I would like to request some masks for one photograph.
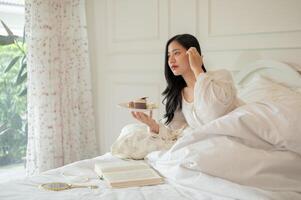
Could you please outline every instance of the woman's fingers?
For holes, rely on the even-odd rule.
[[[190,47],[186,52],[186,55],[187,53],[190,57],[191,56],[193,52],[192,51]]]
[[[131,111],[132,116],[135,118],[136,118],[135,112]]]
[[[157,121],[153,120],[151,116],[152,116],[152,112],[151,110],[149,115],[148,115],[142,112],[136,112],[132,111],[131,113],[134,118],[143,123],[147,125],[149,128],[151,132],[158,133],[159,131],[159,125],[155,122]]]
[[[151,118],[146,114],[142,112],[131,112],[133,117],[138,120],[144,123],[150,122],[149,121]]]
[[[187,53],[189,57],[189,61],[190,65],[193,70],[199,70],[200,66],[204,65],[203,64],[203,56],[201,56],[195,47],[190,47],[187,51]]]
[[[147,122],[149,120],[149,116],[144,113],[140,112],[137,113],[137,114],[139,117],[143,122]]]
[[[189,51],[190,51],[192,55],[199,57],[200,55],[196,48],[195,47],[191,47],[190,49],[189,47]]]
[[[188,54],[193,55],[198,55],[199,54],[196,48],[194,47],[190,47],[187,51]]]

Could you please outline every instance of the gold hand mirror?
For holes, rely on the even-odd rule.
[[[50,183],[41,184],[39,187],[47,190],[58,191],[70,189],[77,188],[85,188],[96,189],[99,187],[95,185],[76,185],[60,182],[52,182]]]

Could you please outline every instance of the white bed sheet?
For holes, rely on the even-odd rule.
[[[12,181],[0,184],[1,191],[0,196],[0,200],[49,200],[56,200],[60,199],[69,200],[77,200],[81,199],[90,200],[115,200],[136,199],[134,200],[151,199],[179,200],[186,199],[231,199],[206,192],[199,191],[195,189],[190,189],[184,186],[181,186],[174,183],[167,183],[154,186],[140,187],[136,187],[120,189],[112,189],[107,186],[104,181],[99,180],[93,170],[94,164],[97,161],[108,162],[117,160],[119,158],[115,158],[109,154],[104,155],[93,159],[80,161],[52,170],[46,172],[40,175],[31,177],[21,180]],[[84,185],[85,184],[94,184],[100,187],[97,189],[79,188],[57,192],[40,189],[38,186],[43,183],[47,183],[48,182],[65,182]],[[70,180],[78,180],[78,182],[70,181]],[[88,181],[83,182],[87,177]]]
[[[109,162],[120,159],[114,157],[109,153],[102,156],[92,159],[80,161],[34,176],[23,179],[0,184],[1,191],[0,196],[0,200],[70,200],[125,200],[129,199],[142,200],[155,200],[159,199],[170,200],[181,200],[185,199],[198,200],[230,200],[237,199],[246,200],[287,199],[293,200],[301,197],[295,193],[275,193],[240,185],[221,179],[213,177],[200,173],[196,176],[176,182],[168,180],[164,184],[153,186],[125,188],[123,189],[113,189],[108,187],[104,181],[99,180],[93,170],[95,162]],[[80,184],[94,184],[100,187],[97,189],[79,188],[57,192],[53,191],[49,191],[38,188],[39,184],[50,182],[64,182],[75,183],[76,178]],[[82,183],[87,177],[88,181]]]

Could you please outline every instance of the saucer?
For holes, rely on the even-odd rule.
[[[156,104],[152,103],[147,103],[147,108],[145,109],[133,108],[129,107],[129,104],[127,103],[119,103],[118,106],[119,107],[128,109],[135,112],[152,111],[150,110],[158,109],[158,106]]]

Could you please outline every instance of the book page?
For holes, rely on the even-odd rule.
[[[126,171],[127,172],[123,171],[118,172],[104,173],[103,175],[105,180],[109,182],[109,183],[120,182],[126,182],[140,180],[158,179],[162,179],[162,177],[156,173],[153,169],[149,168],[150,169],[145,169]]]
[[[101,163],[96,163],[95,166],[95,171],[98,173],[102,173],[120,171],[124,171],[142,169],[146,169],[151,168],[145,162],[141,161],[129,161],[127,162],[119,162]]]

